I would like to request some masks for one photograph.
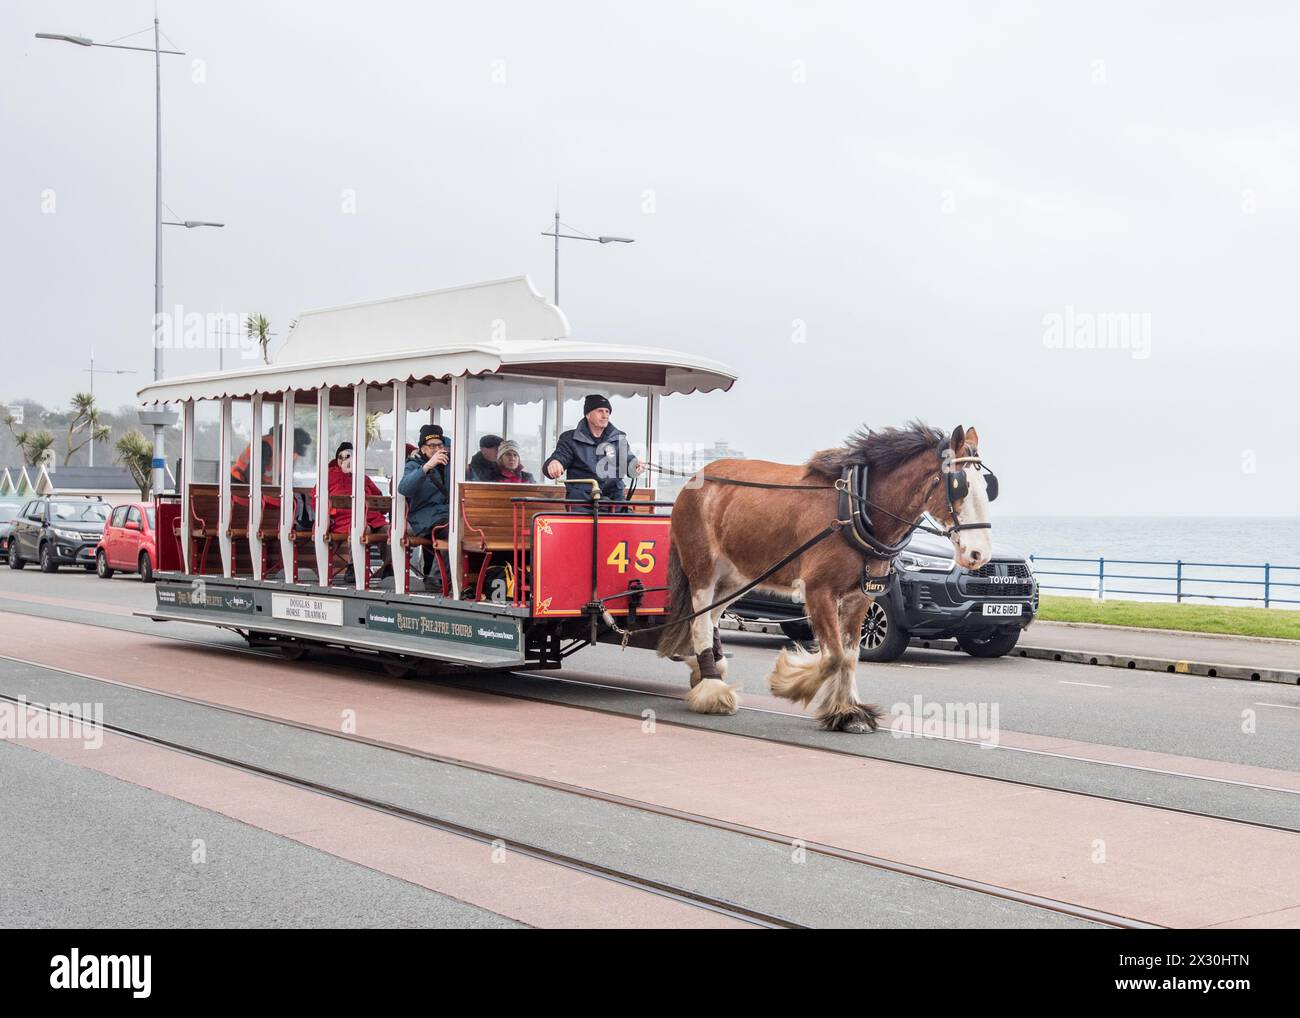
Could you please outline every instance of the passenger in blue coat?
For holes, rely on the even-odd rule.
[[[420,427],[418,448],[407,458],[403,475],[398,485],[398,492],[407,498],[408,510],[407,520],[408,532],[420,536],[429,537],[433,527],[446,523],[449,517],[449,483],[447,475],[449,456],[441,426],[431,424]]]
[[[555,450],[542,466],[547,477],[557,479],[567,471],[566,498],[574,500],[592,500],[592,485],[583,482],[589,479],[599,482],[602,499],[622,501],[627,497],[623,478],[640,475],[645,467],[632,453],[625,434],[610,423],[611,404],[604,395],[590,394],[584,400],[584,418],[575,429],[562,433]]]

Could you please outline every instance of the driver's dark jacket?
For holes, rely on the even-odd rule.
[[[590,483],[573,484],[576,480],[591,479],[599,481],[602,499],[623,500],[626,496],[623,476],[634,476],[637,461],[630,449],[626,435],[610,423],[606,427],[598,440],[592,435],[585,417],[577,427],[561,435],[555,450],[543,465],[543,474],[551,460],[558,462],[566,469],[566,498],[577,500],[590,500],[592,491]]]

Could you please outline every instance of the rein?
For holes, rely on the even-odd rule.
[[[948,537],[958,529],[987,528],[992,524],[959,524],[954,513],[954,526],[948,530],[942,530],[898,515],[874,503],[865,497],[865,477],[861,493],[853,490],[848,477],[851,468],[846,469],[844,476],[829,485],[781,484],[770,482],[758,482],[707,474],[702,471],[689,472],[673,470],[652,464],[651,468],[663,474],[690,478],[698,475],[704,481],[726,485],[774,490],[810,491],[815,490],[834,490],[870,509],[903,524],[909,528],[900,542],[894,545],[887,545],[872,537],[872,551],[883,553],[888,550],[892,552],[885,557],[892,558],[901,551],[913,531],[918,529],[939,537]],[[926,501],[939,479],[935,478],[926,494]],[[979,457],[965,457],[961,460],[978,461]],[[852,520],[840,520],[841,525],[848,525]]]

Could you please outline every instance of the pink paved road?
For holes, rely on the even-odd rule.
[[[344,710],[357,712],[358,734],[381,741],[567,783],[666,807],[910,864],[1164,925],[1185,926],[1255,924],[1300,926],[1300,876],[1291,864],[1300,848],[1300,835],[893,763],[661,723],[649,735],[636,719],[434,686],[349,677],[333,670],[209,652],[197,647],[59,622],[0,616],[0,636],[10,648],[23,633],[24,659],[335,730]]]

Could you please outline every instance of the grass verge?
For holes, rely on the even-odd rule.
[[[1300,640],[1300,611],[1245,607],[1110,600],[1098,601],[1089,598],[1054,595],[1042,595],[1038,619],[1049,621],[1089,623],[1230,635],[1250,636]]]

